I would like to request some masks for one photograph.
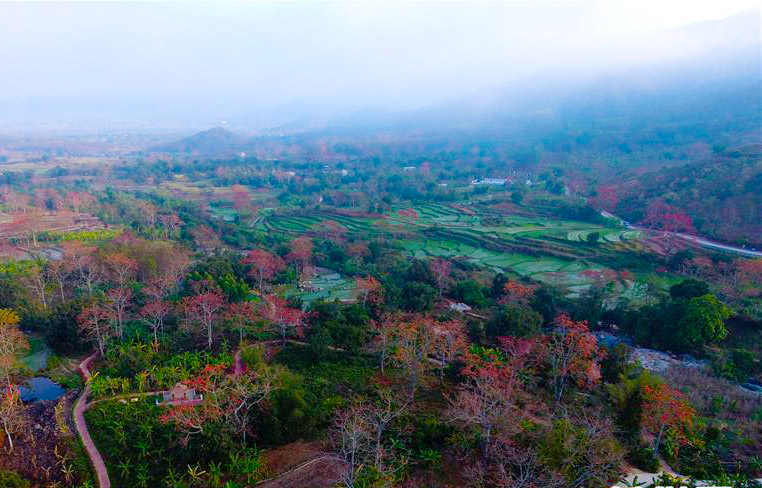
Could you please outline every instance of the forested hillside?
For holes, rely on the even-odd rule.
[[[708,161],[668,168],[661,171],[645,173],[614,186],[614,199],[609,201],[609,207],[623,217],[634,222],[647,221],[649,210],[666,204],[689,216],[696,231],[701,235],[727,242],[735,242],[758,247],[762,247],[762,162],[760,145],[750,145],[736,149],[714,148],[715,152]]]

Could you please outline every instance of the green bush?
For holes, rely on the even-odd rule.
[[[498,336],[531,337],[537,335],[541,332],[541,327],[543,320],[542,316],[534,310],[516,305],[506,305],[499,308],[495,314],[487,323],[485,329],[486,334],[493,337]]]
[[[641,445],[631,448],[628,452],[628,458],[635,467],[647,472],[658,472],[660,469],[660,464],[658,459],[655,455],[653,449],[649,447]]]
[[[4,470],[0,470],[0,488],[31,488],[31,482],[23,479],[16,473]]]

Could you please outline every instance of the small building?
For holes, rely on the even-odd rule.
[[[175,386],[168,390],[163,392],[161,402],[157,400],[157,404],[181,404],[203,400],[203,395],[199,394],[193,389],[181,383],[177,383]]]
[[[416,170],[416,166],[405,166],[404,168],[403,166],[403,171],[407,172],[411,172]]]
[[[486,185],[501,186],[505,186],[508,180],[504,178],[486,178],[482,179],[471,179],[471,185]]]

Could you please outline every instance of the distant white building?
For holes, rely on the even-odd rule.
[[[485,178],[483,179],[472,179],[470,183],[473,185],[485,185],[502,186],[506,185],[508,180],[504,178]]]
[[[411,172],[416,170],[416,166],[405,166],[407,167],[403,167],[403,171],[407,172]]]

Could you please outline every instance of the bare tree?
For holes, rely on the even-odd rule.
[[[4,391],[0,397],[0,425],[5,434],[8,444],[7,452],[12,453],[14,448],[13,435],[26,431],[28,424],[23,404],[20,398],[20,391],[14,386],[8,386]]]

